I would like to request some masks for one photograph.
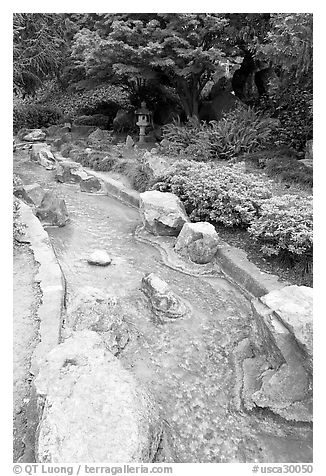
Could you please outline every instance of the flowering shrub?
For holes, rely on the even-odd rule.
[[[189,121],[186,125],[181,125],[175,122],[164,126],[163,130],[164,144],[164,152],[186,156],[190,156],[196,160],[210,160],[215,158],[224,159],[232,159],[242,154],[264,149],[270,140],[273,131],[277,125],[275,120],[265,117],[257,112],[252,108],[246,108],[242,106],[226,114],[218,121],[212,121],[208,124],[194,121]]]
[[[257,216],[262,202],[271,195],[270,191],[266,188],[266,184],[258,180],[256,176],[243,172],[238,164],[231,167],[225,165],[218,167],[212,163],[195,162],[182,160],[171,168],[164,177],[160,178],[153,188],[157,190],[175,193],[183,201],[187,211],[193,221],[210,221],[220,223],[228,227],[236,226],[245,228],[249,226]]]
[[[313,215],[312,198],[307,198],[296,195],[284,195],[280,197],[274,197],[264,201],[261,206],[259,217],[252,223],[248,230],[251,235],[262,244],[261,251],[268,256],[285,254],[284,252],[293,256],[311,258],[313,246]]]

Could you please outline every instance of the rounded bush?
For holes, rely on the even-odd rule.
[[[56,108],[51,106],[45,106],[37,104],[25,103],[27,104],[18,104],[14,105],[13,114],[13,125],[14,133],[24,128],[28,128],[30,129],[46,127],[58,123],[62,116],[60,111]]]
[[[251,225],[248,230],[251,235],[261,244],[261,250],[266,256],[279,255],[285,252],[295,256],[308,257],[312,258],[313,242],[313,214],[312,197],[303,197],[296,195],[284,195],[279,197],[274,197],[264,201],[261,206],[259,216]]]
[[[169,191],[178,195],[184,203],[191,220],[196,221],[209,221],[223,224],[228,227],[238,226],[246,229],[257,216],[262,201],[271,196],[266,184],[258,179],[256,175],[245,173],[241,170],[241,166],[237,164],[231,167],[227,166],[217,166],[211,163],[182,160],[171,168],[166,175],[160,178],[153,188],[162,191]]]

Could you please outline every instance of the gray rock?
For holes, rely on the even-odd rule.
[[[55,168],[56,161],[55,158],[52,153],[51,150],[50,146],[45,143],[37,143],[39,144],[34,144],[31,146],[30,153],[30,160],[35,161],[44,167],[49,170],[51,170]]]
[[[81,180],[80,183],[80,188],[82,192],[89,192],[89,193],[93,192],[97,192],[101,190],[101,182],[96,177],[92,176],[88,176],[87,178]]]
[[[29,196],[24,185],[22,184],[18,184],[20,185],[15,186],[13,191],[13,195],[18,198],[22,200],[27,204],[30,205],[34,205],[34,203],[30,197]]]
[[[45,139],[47,134],[40,129],[34,129],[23,137],[23,140],[28,141],[41,141]]]
[[[34,205],[39,206],[40,206],[45,194],[45,190],[38,184],[36,183],[32,183],[34,184],[25,185],[25,189],[29,197],[32,201]]]
[[[58,226],[60,227],[65,226],[69,218],[65,202],[64,200],[59,198],[54,192],[48,190],[45,194],[39,207],[37,207],[35,214],[42,221],[43,225],[48,226]]]
[[[153,400],[128,371],[124,369],[119,360],[106,350],[99,336],[93,331],[81,331],[75,333],[63,343],[54,348],[47,356],[35,381],[40,419],[37,435],[36,450],[36,462],[48,463],[88,462],[93,463],[148,463],[153,462],[162,437],[162,425],[157,414]]]
[[[131,149],[135,144],[135,143],[130,135],[128,135],[126,139],[126,140],[125,144],[127,149]]]
[[[213,225],[205,222],[198,222],[196,223],[185,223],[177,239],[175,246],[175,250],[183,256],[188,257],[192,261],[199,264],[209,263],[215,256],[220,241],[217,233]]]
[[[82,180],[88,179],[88,175],[83,169],[79,163],[72,161],[64,160],[59,162],[56,167],[56,178],[59,182],[66,183],[78,183]]]
[[[147,191],[140,194],[140,211],[143,223],[146,229],[150,232],[155,235],[177,236],[181,230],[185,222],[189,221],[182,203],[178,197],[171,193],[166,193],[158,191]]]
[[[299,162],[309,168],[313,168],[313,160],[311,159],[302,159],[300,160],[299,161]]]
[[[294,336],[297,341],[299,346],[306,355],[308,368],[312,371],[313,353],[313,289],[305,286],[287,286],[281,289],[274,290],[262,297],[261,301],[270,308],[282,323]]]
[[[66,321],[66,327],[76,331],[88,329],[96,332],[100,335],[107,349],[115,355],[119,354],[124,350],[131,338],[131,334],[122,309],[120,303],[116,297],[109,295],[98,289],[89,286],[85,286],[79,290],[78,295],[74,297],[69,304]]]
[[[149,299],[152,310],[156,316],[160,318],[160,320],[167,321],[181,317],[187,314],[187,308],[180,298],[171,289],[166,282],[153,273],[144,276],[141,285],[141,289],[143,292]]]
[[[97,129],[89,134],[88,138],[88,142],[96,145],[97,143],[102,142],[111,143],[112,139],[112,136],[110,132],[106,130],[103,130],[99,128],[97,128]]]
[[[305,353],[296,340],[293,333],[284,323],[276,311],[267,306],[265,297],[276,292],[273,291],[262,298],[252,300],[253,319],[251,325],[252,332],[251,339],[251,348],[254,356],[245,360],[243,366],[245,383],[243,388],[244,404],[247,409],[251,409],[256,406],[268,409],[288,420],[310,422],[312,418],[312,379],[310,366],[307,362]],[[248,381],[255,382],[249,385]],[[283,291],[285,288],[275,291]]]
[[[157,152],[157,148],[156,150],[155,148],[156,152],[155,154],[152,152],[146,151],[143,157],[144,161],[144,164],[147,166],[151,173],[155,178],[160,176],[166,173],[167,169],[172,166],[175,160],[173,158],[160,156]]]
[[[110,264],[112,260],[111,258],[105,250],[95,250],[89,257],[87,260],[89,264],[101,266],[106,266]]]

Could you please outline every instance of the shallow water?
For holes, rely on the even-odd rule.
[[[149,245],[138,242],[134,236],[134,230],[140,222],[138,211],[125,205],[110,197],[81,193],[78,185],[60,184],[54,181],[54,174],[33,163],[25,161],[22,156],[15,167],[26,183],[37,182],[48,188],[54,188],[61,197],[65,199],[71,221],[64,228],[47,228],[67,281],[68,302],[81,287],[87,285],[102,289],[121,298],[124,315],[137,331],[138,336],[127,347],[121,357],[123,362],[154,395],[173,436],[176,462],[308,462],[312,460],[311,439],[311,429],[304,425],[291,425],[281,419],[265,413],[246,413],[237,409],[236,375],[235,368],[235,347],[250,333],[250,302],[225,279],[216,278],[212,287],[212,279],[196,278],[171,269],[164,265],[158,251]],[[185,299],[191,307],[191,316],[163,325],[156,322],[140,289],[142,276],[152,271],[170,284],[174,291]],[[106,249],[113,259],[109,267],[95,267],[88,264],[85,257],[95,248]]]

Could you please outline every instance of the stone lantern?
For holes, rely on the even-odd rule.
[[[139,138],[139,142],[141,143],[145,142],[145,130],[151,123],[151,119],[152,113],[147,109],[146,104],[144,101],[141,104],[141,108],[137,110],[136,111],[135,113],[137,117],[137,121],[136,124],[139,128],[140,129]]]

